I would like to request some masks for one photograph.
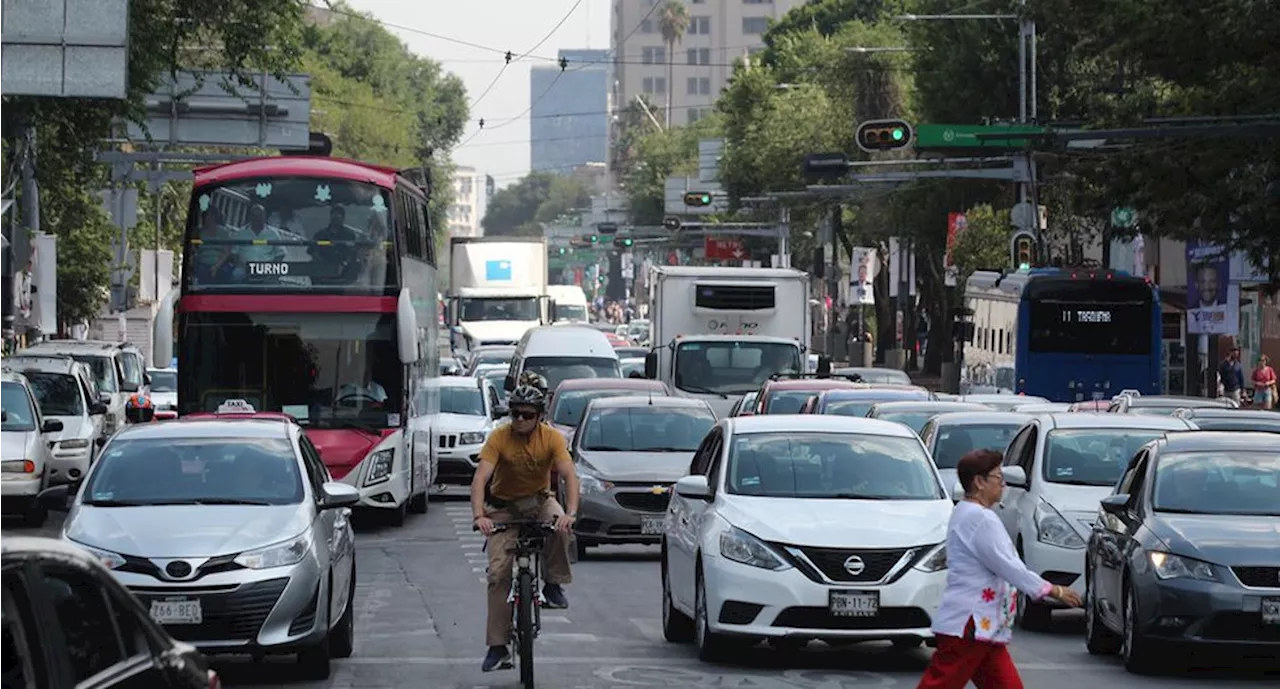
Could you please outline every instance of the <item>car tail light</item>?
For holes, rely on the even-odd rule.
[[[220,679],[216,671],[211,669],[207,671],[208,675],[208,685],[209,689],[221,689],[221,684]]]

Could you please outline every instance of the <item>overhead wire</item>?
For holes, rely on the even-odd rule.
[[[469,110],[473,109],[491,92],[513,61],[519,61],[528,57],[555,34],[582,4],[583,0],[577,0],[564,16],[532,47],[527,51],[517,56],[508,50],[504,57],[504,64],[489,84],[469,105]]]

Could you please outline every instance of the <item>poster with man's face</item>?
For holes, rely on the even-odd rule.
[[[1187,243],[1187,331],[1192,334],[1219,335],[1238,335],[1239,307],[1238,286],[1230,284],[1228,255],[1220,245],[1192,241]]]

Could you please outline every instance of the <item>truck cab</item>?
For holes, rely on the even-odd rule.
[[[458,355],[464,355],[475,347],[490,345],[515,345],[530,328],[549,323],[547,287],[547,246],[544,238],[472,237],[454,237],[451,241],[450,286],[448,301],[448,318],[451,350]]]

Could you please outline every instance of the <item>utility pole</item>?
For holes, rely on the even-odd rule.
[[[21,208],[23,232],[15,233],[11,239],[16,247],[21,247],[21,253],[14,251],[15,258],[21,256],[24,261],[29,260],[32,254],[31,238],[41,231],[39,193],[36,175],[37,167],[37,132],[34,122],[28,121],[21,129],[21,143],[22,166],[21,170],[22,188]],[[21,338],[25,337],[26,332],[18,333],[15,327],[15,335]],[[15,270],[25,270],[25,266],[14,266]],[[11,294],[7,298],[14,298]]]
[[[829,263],[827,271],[827,293],[831,301],[827,334],[826,355],[834,361],[835,352],[837,344],[836,326],[839,321],[838,315],[839,301],[839,237],[843,234],[842,221],[843,204],[837,204],[832,207],[830,219],[828,224],[829,234],[825,243],[824,251],[829,251]]]

